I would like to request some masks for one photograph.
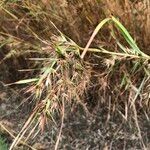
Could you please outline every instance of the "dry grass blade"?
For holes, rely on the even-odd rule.
[[[102,27],[108,22],[110,21],[110,18],[107,18],[105,19],[99,23],[97,27],[95,29],[91,37],[90,38],[90,39],[87,44],[81,55],[81,59],[83,59],[85,55],[88,50],[88,49],[90,46],[94,38]]]
[[[64,123],[65,111],[65,104],[63,99],[62,104],[63,102],[62,107],[62,114],[61,125],[59,133],[57,139],[55,146],[55,148],[53,149],[57,150],[59,145],[60,140],[63,128]]]
[[[12,138],[16,138],[15,137],[4,125],[0,123],[0,125]],[[25,142],[21,140],[20,143],[28,147],[32,150],[38,150],[29,145]]]
[[[35,110],[30,116],[23,127],[19,133],[15,138],[9,149],[10,150],[12,150],[21,140],[24,135],[32,124],[34,120],[35,116],[37,112],[36,111],[38,110]]]
[[[149,60],[150,58],[150,56],[149,56],[141,51],[138,47],[133,39],[127,30],[116,18],[112,16],[111,18],[107,18],[100,22],[96,28],[95,29],[86,46],[83,51],[81,55],[82,60],[83,59],[85,55],[88,50],[91,51],[92,51],[92,49],[89,48],[94,38],[98,33],[99,31],[105,24],[110,22],[110,21],[116,25],[117,29],[119,29],[124,38],[128,43],[131,47],[134,52],[131,52],[131,54],[128,54],[127,50],[123,47],[124,46],[120,44],[122,43],[119,43],[120,47],[124,50],[125,53],[121,53],[121,54],[119,52],[118,55],[120,55],[127,57],[130,56],[128,57],[132,57],[143,58]],[[104,49],[105,48],[101,48],[100,47],[101,51],[97,49],[98,50],[94,49],[93,49],[93,53],[94,51],[97,52],[108,53],[109,55],[109,53],[113,55],[114,54],[116,54],[117,56],[117,53],[113,52],[110,52]]]

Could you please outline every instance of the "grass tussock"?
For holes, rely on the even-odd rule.
[[[148,27],[150,26],[149,5],[149,0],[139,1],[118,1],[120,0],[100,2],[95,0],[83,1],[73,1],[61,0],[51,1],[45,0],[32,2],[29,0],[25,1],[0,1],[0,47],[2,50],[0,53],[0,62],[1,66],[11,72],[9,64],[13,62],[15,67],[25,72],[31,72],[22,79],[12,84],[25,84],[29,85],[24,90],[26,94],[30,94],[29,98],[24,101],[32,100],[34,107],[28,119],[12,143],[10,150],[14,148],[23,138],[26,143],[30,137],[34,137],[33,133],[44,132],[45,127],[48,123],[48,119],[52,120],[55,124],[58,116],[61,117],[61,125],[55,146],[57,150],[65,118],[69,111],[68,107],[75,108],[77,104],[82,105],[87,112],[92,114],[100,109],[104,110],[106,117],[104,123],[106,126],[116,116],[121,116],[123,122],[127,122],[136,129],[135,134],[137,134],[140,142],[140,148],[147,149],[147,139],[143,138],[144,133],[142,132],[140,124],[140,115],[144,114],[146,120],[149,122],[150,94],[150,72],[149,39],[150,35]]]

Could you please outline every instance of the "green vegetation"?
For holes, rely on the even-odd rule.
[[[8,150],[8,146],[7,145],[6,140],[3,140],[5,139],[0,136],[0,149],[3,150]]]

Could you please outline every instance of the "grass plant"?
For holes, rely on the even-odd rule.
[[[29,94],[33,104],[34,108],[21,130],[16,137],[10,147],[11,150],[19,144],[23,138],[27,142],[31,137],[35,137],[39,132],[43,133],[50,119],[56,124],[56,117],[61,118],[61,127],[56,141],[55,150],[59,148],[60,137],[62,133],[64,121],[67,114],[68,106],[73,107],[77,104],[82,105],[86,111],[90,109],[96,109],[92,101],[94,98],[96,104],[104,104],[108,112],[106,121],[106,125],[117,112],[122,118],[122,122],[134,122],[137,134],[140,140],[141,148],[146,149],[146,144],[143,138],[139,121],[139,115],[141,111],[145,114],[147,121],[149,121],[150,95],[149,89],[150,73],[150,57],[147,49],[149,48],[147,42],[148,37],[147,24],[149,24],[148,19],[145,19],[145,27],[140,29],[143,37],[138,36],[137,28],[133,25],[129,25],[134,18],[134,23],[139,23],[137,16],[141,16],[138,12],[138,8],[135,16],[131,7],[131,1],[127,0],[126,3],[120,3],[120,1],[114,1],[111,6],[107,0],[102,9],[98,6],[104,4],[96,0],[87,2],[81,1],[76,2],[74,7],[74,2],[69,2],[65,0],[62,2],[58,1],[36,1],[32,3],[28,0],[26,1],[1,1],[0,6],[1,19],[3,23],[0,21],[1,26],[0,29],[0,48],[3,48],[2,57],[0,64],[8,66],[7,61],[12,58],[15,60],[15,67],[20,65],[19,58],[22,56],[30,68],[24,68],[19,71],[30,73],[23,79],[5,85],[18,85],[22,84],[26,86],[25,90],[25,94]],[[106,18],[99,23],[91,16],[91,12],[97,16],[101,15]],[[89,23],[93,30],[92,35],[88,28]],[[140,41],[140,39],[146,47],[143,51],[143,47]],[[131,34],[138,38],[137,43]],[[78,11],[81,11],[84,15],[79,16]],[[148,1],[145,0],[145,7],[147,8]],[[118,5],[118,10],[115,9],[114,4]],[[127,14],[123,14],[123,10],[127,10]],[[123,17],[129,18],[122,22]],[[98,15],[93,9],[97,8]],[[137,7],[133,2],[133,8]],[[148,13],[144,11],[145,17]],[[89,103],[94,107],[90,108]],[[110,15],[111,11],[115,15]],[[109,10],[105,9],[108,5]],[[7,47],[8,51],[4,52]],[[128,28],[131,32],[129,34]],[[88,36],[90,32],[90,39]],[[56,3],[62,5],[56,5]],[[83,10],[80,10],[82,6]]]
[[[8,150],[8,146],[5,140],[3,140],[5,139],[0,136],[0,149],[3,150]]]

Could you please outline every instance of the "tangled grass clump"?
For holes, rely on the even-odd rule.
[[[39,126],[43,133],[45,124],[47,124],[47,118],[51,118],[55,122],[54,118],[55,114],[62,114],[62,110],[67,106],[67,103],[74,105],[73,103],[78,103],[82,104],[82,101],[85,90],[89,82],[90,73],[88,69],[84,68],[85,64],[81,61],[78,48],[72,46],[71,41],[69,42],[63,35],[63,38],[59,38],[53,37],[53,45],[43,48],[46,52],[48,56],[47,58],[29,58],[29,60],[40,61],[42,62],[42,67],[39,72],[38,77],[34,78],[22,80],[15,82],[15,84],[31,84],[27,88],[25,92],[31,94],[36,103],[35,109],[34,109],[32,114],[18,135],[16,142],[12,147],[15,146],[25,133],[24,131],[28,130],[28,128],[32,125],[33,121],[38,117],[39,118],[35,126]]]
[[[36,101],[35,109],[18,135],[15,139],[10,149],[17,145],[20,140],[24,135],[37,117],[39,118],[35,125],[34,130],[38,125],[43,133],[45,124],[47,124],[47,117],[49,117],[55,122],[54,117],[56,113],[62,114],[62,125],[64,121],[64,115],[65,107],[67,103],[78,102],[84,102],[84,96],[86,92],[91,92],[87,90],[91,85],[92,89],[98,85],[97,90],[90,93],[94,96],[95,92],[98,91],[98,95],[95,97],[99,102],[98,98],[102,100],[101,103],[105,103],[107,104],[106,100],[111,94],[109,113],[117,111],[125,120],[128,120],[128,115],[130,111],[133,111],[135,121],[139,136],[141,139],[143,147],[145,147],[138,122],[137,113],[137,104],[141,107],[145,106],[148,108],[149,98],[145,100],[143,99],[142,92],[144,86],[149,79],[149,75],[148,62],[150,58],[147,54],[143,53],[138,47],[126,29],[116,18],[112,17],[104,20],[97,26],[85,48],[80,47],[74,42],[70,39],[66,37],[55,27],[60,33],[60,37],[52,37],[51,45],[49,44],[43,48],[46,52],[48,54],[46,58],[30,58],[30,60],[42,61],[42,67],[39,72],[38,76],[34,78],[22,80],[14,83],[17,84],[27,84],[31,83],[26,92],[32,93],[33,97]],[[113,22],[124,37],[125,41],[129,44],[130,48],[126,48],[115,38],[120,49],[120,52],[115,52],[109,51],[102,47],[98,48],[88,48],[96,35],[106,22]],[[83,60],[87,52],[90,52],[91,54],[96,53],[96,57],[101,57],[103,61],[101,65],[105,66],[103,70],[98,70],[91,67],[96,64],[92,65]],[[108,56],[102,58],[99,54],[105,54]],[[142,80],[137,79],[139,75],[143,76]],[[97,76],[95,79],[94,83],[92,83],[92,77]],[[140,95],[141,100],[136,101]],[[56,142],[57,147],[59,142]],[[93,57],[90,58],[92,61]]]

